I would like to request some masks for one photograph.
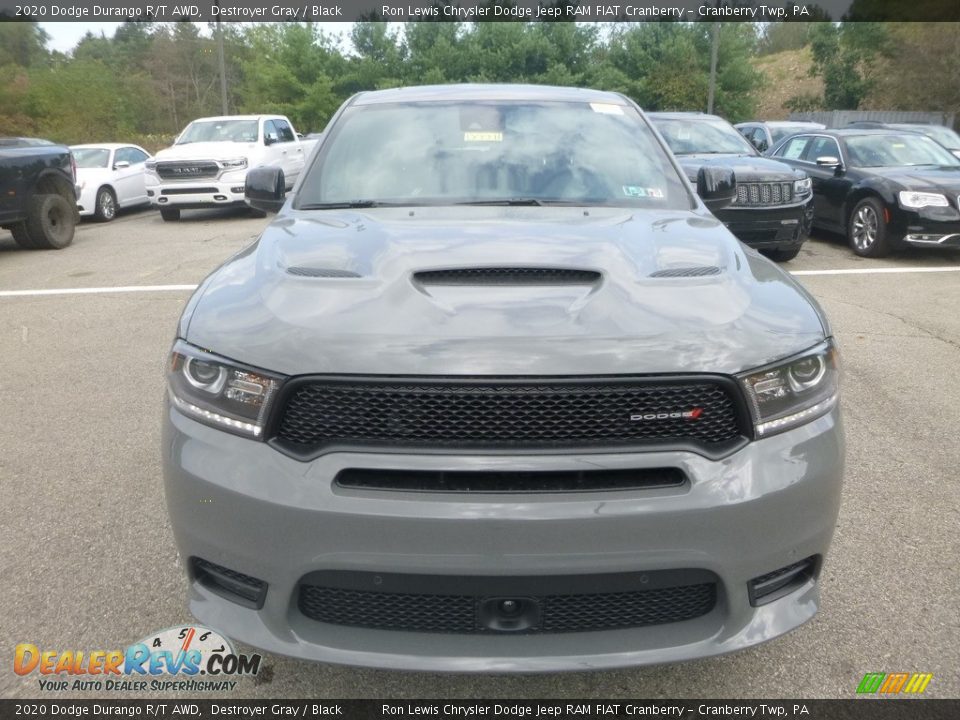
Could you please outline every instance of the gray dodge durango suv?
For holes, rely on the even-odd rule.
[[[266,651],[317,661],[408,669],[466,671],[578,670],[683,660],[738,650],[779,636],[809,620],[819,608],[818,581],[837,518],[844,452],[838,401],[838,357],[827,319],[806,291],[771,262],[741,244],[708,212],[735,197],[735,174],[721,165],[700,169],[695,190],[640,109],[622,95],[572,88],[469,85],[399,89],[357,94],[337,112],[300,181],[288,194],[279,169],[252,169],[245,188],[249,204],[278,214],[256,242],[208,276],[186,306],[170,356],[162,454],[170,519],[188,577],[190,610],[201,622]]]

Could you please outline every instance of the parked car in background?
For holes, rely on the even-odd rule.
[[[813,212],[809,179],[805,173],[773,159],[763,157],[734,127],[720,117],[698,113],[650,113],[649,117],[664,137],[690,179],[695,182],[699,169],[706,167],[729,167],[734,170],[737,184],[736,200],[728,206],[714,210],[714,215],[730,229],[740,240],[777,261],[788,261],[796,257],[808,235]]]
[[[815,208],[814,225],[845,234],[853,251],[860,256],[881,257],[902,244],[923,247],[960,247],[960,160],[942,146],[923,134],[895,130],[848,128],[791,136],[773,150],[773,156],[809,174],[812,178]]]
[[[146,161],[152,156],[141,147],[129,144],[103,143],[70,146],[77,164],[77,181],[79,190],[78,207],[80,216],[92,216],[101,221],[111,221],[120,209],[149,203],[145,185]]]
[[[825,125],[813,122],[797,121],[752,121],[735,124],[734,127],[756,147],[759,152],[765,154],[785,138],[796,133],[821,129],[825,129]]]
[[[843,453],[836,351],[824,313],[792,277],[739,243],[707,209],[735,197],[733,172],[717,165],[700,168],[696,195],[663,141],[634,102],[616,93],[542,86],[446,85],[357,93],[336,113],[306,175],[287,197],[277,168],[252,168],[247,179],[248,202],[279,214],[254,244],[209,275],[186,305],[170,355],[162,448],[167,506],[189,586],[189,608],[199,620],[264,650],[314,661],[432,671],[541,672],[672,662],[730,652],[770,640],[805,623],[817,612],[819,578],[840,505]]]
[[[867,121],[858,121],[847,125],[848,128],[861,128],[888,129],[921,133],[933,139],[960,158],[960,135],[950,128],[945,126],[934,124],[908,123],[886,123]]]
[[[158,207],[165,221],[178,221],[182,210],[244,205],[244,182],[249,169],[259,167],[277,167],[281,172],[280,177],[285,189],[290,188],[302,172],[305,162],[304,149],[289,119],[278,115],[242,115],[204,118],[193,121],[178,137],[172,147],[159,151],[153,159],[148,161],[147,193],[152,203]]]
[[[15,137],[0,137],[0,227],[10,230],[16,243],[26,249],[60,249],[72,243],[77,219],[76,171],[72,155],[68,147],[39,139]]]

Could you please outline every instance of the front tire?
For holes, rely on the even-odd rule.
[[[65,198],[57,194],[42,194],[34,196],[30,202],[25,228],[35,249],[62,249],[71,244],[74,237],[76,221],[76,210]]]
[[[116,197],[113,191],[107,187],[101,187],[97,193],[95,203],[95,219],[101,222],[108,222],[114,219],[118,209],[118,205]]]
[[[776,262],[787,262],[796,258],[800,252],[802,246],[799,245],[795,247],[782,249],[774,249],[763,251],[763,252],[767,257]]]
[[[848,241],[852,250],[859,256],[876,258],[890,254],[891,244],[887,225],[884,221],[884,207],[880,200],[874,197],[867,197],[857,203],[850,215],[847,226]]]
[[[181,212],[179,208],[160,208],[160,212],[162,220],[168,222],[175,222],[180,220]]]

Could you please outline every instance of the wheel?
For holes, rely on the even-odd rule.
[[[868,197],[859,201],[854,208],[848,221],[847,229],[848,241],[853,251],[858,255],[865,257],[881,257],[887,255],[890,251],[890,240],[887,226],[883,219],[884,215],[884,209],[882,204],[877,198]]]
[[[763,251],[763,253],[769,258],[777,262],[787,262],[792,260],[797,257],[801,249],[802,245],[797,245],[796,247],[781,249],[774,249]]]
[[[56,194],[40,194],[34,196],[30,201],[26,223],[26,230],[35,249],[61,249],[71,244],[74,236],[77,215],[75,208],[63,196]]]
[[[35,245],[27,230],[25,223],[19,223],[10,227],[10,230],[17,245],[25,249],[35,249]]]
[[[107,222],[113,219],[116,215],[118,208],[117,200],[115,194],[110,188],[102,187],[97,192],[95,204],[95,217],[98,221]]]
[[[163,221],[172,222],[178,221],[180,218],[181,212],[179,208],[160,208],[160,213]]]
[[[268,215],[265,211],[255,208],[250,207],[249,210],[250,217],[259,219],[264,218]]]

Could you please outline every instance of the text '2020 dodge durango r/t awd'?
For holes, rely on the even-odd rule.
[[[257,242],[210,275],[188,303],[170,356],[163,450],[167,501],[176,540],[188,572],[191,612],[202,621],[260,649],[310,660],[407,669],[470,671],[534,671],[587,669],[683,660],[746,648],[796,628],[817,612],[819,574],[836,523],[843,463],[836,351],[826,319],[811,297],[777,266],[742,245],[707,210],[734,197],[734,175],[720,166],[701,169],[697,195],[638,107],[620,95],[579,89],[515,86],[444,86],[357,94],[338,111],[298,186],[287,196],[271,168],[250,171],[246,197],[256,208],[280,211]]]

